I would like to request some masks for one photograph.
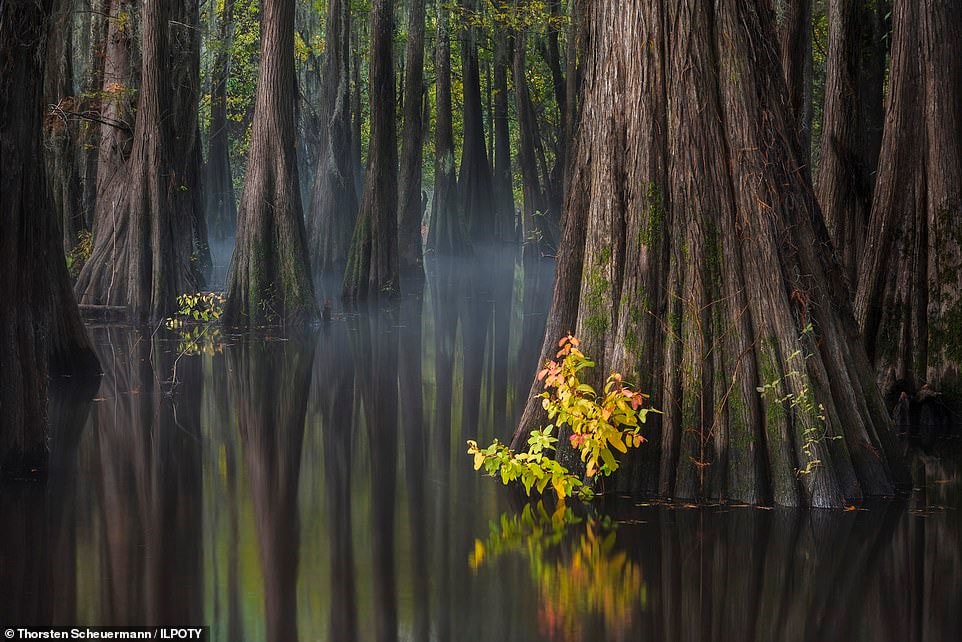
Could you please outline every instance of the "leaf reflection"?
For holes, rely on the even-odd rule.
[[[532,579],[539,597],[538,618],[541,634],[552,640],[583,640],[597,633],[588,623],[599,620],[610,639],[621,639],[632,630],[637,614],[647,607],[647,588],[640,565],[616,546],[616,523],[606,516],[579,517],[571,508],[560,502],[552,513],[540,502],[526,504],[519,514],[504,513],[490,525],[491,532],[486,540],[477,539],[467,562],[475,573],[506,555],[520,555],[527,559]]]

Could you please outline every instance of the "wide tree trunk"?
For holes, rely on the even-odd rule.
[[[398,293],[398,275],[397,205],[398,181],[393,48],[394,0],[374,0],[371,13],[370,92],[371,134],[364,188],[359,212],[351,244],[343,291],[344,298],[351,301],[365,300],[370,295]]]
[[[494,228],[492,220],[492,181],[485,141],[482,107],[477,27],[469,24],[462,27],[460,40],[462,64],[463,96],[463,133],[462,152],[458,178],[458,202],[468,225],[470,238],[475,241],[485,241],[493,238]],[[478,12],[478,0],[460,0],[460,7],[464,12]]]
[[[116,210],[122,206],[127,186],[126,162],[130,152],[134,126],[135,100],[139,83],[139,71],[132,60],[134,45],[132,40],[137,19],[133,12],[131,0],[106,0],[104,5],[108,15],[101,68],[91,81],[100,80],[100,84],[93,87],[101,96],[99,103],[99,130],[96,164],[94,199],[86,199],[94,204],[92,228],[95,235],[112,233]],[[87,180],[93,178],[88,171]]]
[[[0,138],[0,262],[0,287],[9,303],[0,307],[0,413],[3,417],[3,428],[0,432],[0,473],[15,476],[34,476],[44,470],[47,459],[47,374],[87,374],[98,370],[98,363],[90,348],[67,279],[58,224],[49,202],[42,148],[43,102],[43,46],[52,3],[33,0],[10,0],[0,6]]]
[[[405,56],[406,61],[403,98],[403,122],[401,160],[399,183],[399,257],[401,271],[423,277],[421,224],[424,210],[424,201],[421,190],[422,176],[423,138],[422,106],[424,97],[424,72],[425,0],[412,0],[408,8],[408,38]]]
[[[593,384],[600,385],[606,372],[619,371],[638,384],[665,414],[645,427],[650,440],[625,467],[618,483],[628,491],[658,491],[666,496],[835,507],[867,495],[891,494],[906,477],[897,455],[891,425],[858,336],[846,291],[834,286],[841,276],[795,144],[771,8],[756,3],[635,0],[615,6],[601,0],[589,3],[585,17],[589,31],[583,114],[577,138],[556,287],[541,358],[553,357],[558,338],[570,330],[582,337],[584,351],[597,361]],[[539,400],[532,394],[513,443],[517,448],[543,420]]]
[[[939,390],[957,402],[962,395],[960,377],[962,322],[962,249],[962,61],[955,46],[962,36],[962,6],[957,2],[949,3],[927,0],[923,2],[900,1],[894,4],[892,51],[885,126],[866,245],[860,265],[856,312],[868,353],[874,362],[879,383],[890,404],[895,402],[903,391],[910,396]]]
[[[225,0],[218,17],[219,27],[218,37],[219,43],[213,65],[211,95],[208,156],[206,167],[206,210],[210,232],[216,240],[223,240],[234,235],[236,221],[236,204],[230,165],[227,114],[227,84],[230,66],[230,50],[232,41],[234,0]]]
[[[357,214],[358,200],[355,185],[356,163],[352,150],[352,135],[350,79],[351,52],[350,45],[350,3],[345,0],[331,0],[328,5],[326,35],[328,46],[325,52],[323,78],[324,93],[322,97],[320,146],[318,162],[313,184],[311,208],[308,217],[310,224],[310,250],[314,271],[322,273],[341,272],[347,259],[351,236]]]
[[[126,306],[133,320],[154,320],[164,318],[173,308],[177,294],[196,290],[201,278],[192,261],[195,223],[191,206],[179,192],[191,190],[190,181],[198,175],[186,169],[194,149],[180,147],[183,131],[175,132],[173,128],[181,123],[180,110],[185,103],[196,99],[196,85],[179,83],[173,87],[168,42],[172,16],[183,14],[184,6],[179,4],[149,3],[142,8],[142,47],[141,82],[132,149],[123,167],[118,166],[122,150],[112,149],[105,153],[104,142],[110,143],[112,137],[102,135],[101,156],[104,180],[98,192],[98,207],[95,223],[93,253],[79,275],[76,288],[82,304]],[[111,72],[123,73],[122,59]],[[123,43],[119,33],[118,41],[110,46],[122,49]],[[123,94],[123,87],[113,89]],[[196,125],[188,133],[195,134]]]
[[[454,140],[452,114],[450,41],[450,19],[448,8],[442,3],[438,8],[437,33],[435,53],[436,91],[436,116],[434,145],[435,149],[435,182],[427,245],[429,249],[446,256],[461,256],[468,250],[467,229],[462,212],[456,202],[457,187],[454,154]]]
[[[295,147],[294,18],[294,0],[264,0],[261,16],[261,57],[250,152],[244,191],[239,210],[236,248],[230,266],[224,320],[226,324],[246,326],[280,322],[291,325],[308,323],[319,317],[308,262],[305,227],[300,196]]]

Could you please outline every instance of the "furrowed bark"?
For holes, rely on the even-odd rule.
[[[238,213],[237,243],[228,276],[227,297],[223,319],[227,325],[251,326],[278,322],[288,325],[302,325],[318,319],[318,311],[309,269],[298,177],[295,147],[294,28],[294,0],[268,0],[262,7],[261,58],[252,134],[252,141],[244,192]]]
[[[773,13],[768,8],[745,4],[634,0],[616,8],[601,2],[589,3],[585,17],[589,29],[583,112],[577,135],[557,283],[542,358],[552,358],[558,338],[573,329],[596,364],[590,383],[599,386],[608,372],[619,371],[645,391],[665,414],[647,426],[649,441],[629,459],[617,483],[623,490],[705,500],[716,499],[788,505],[837,506],[867,495],[887,495],[906,480],[881,397],[872,385],[868,358],[861,348],[845,290],[834,285],[842,278],[797,147],[783,79]],[[534,395],[537,381],[513,443],[517,448],[542,421]]]

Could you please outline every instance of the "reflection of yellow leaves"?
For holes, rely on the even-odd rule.
[[[486,543],[477,540],[469,557],[469,565],[474,570],[508,552],[522,553],[528,557],[532,576],[539,592],[539,621],[545,638],[560,640],[584,639],[583,623],[599,616],[604,621],[605,629],[612,638],[623,639],[630,630],[638,612],[647,606],[647,593],[640,566],[626,552],[616,550],[616,533],[594,519],[585,522],[585,530],[576,543],[567,537],[571,525],[581,522],[570,509],[560,503],[554,514],[549,515],[542,504],[533,505],[527,505],[520,515],[502,515],[499,525],[492,524],[492,534]],[[560,554],[547,555],[553,548],[563,548]]]

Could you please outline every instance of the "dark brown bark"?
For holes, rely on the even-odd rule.
[[[657,2],[637,0],[616,6],[601,1],[589,4],[586,18],[589,31],[583,112],[578,131],[556,287],[542,357],[552,357],[558,337],[571,330],[583,339],[582,349],[596,361],[595,385],[610,371],[622,372],[648,393],[665,415],[646,428],[650,441],[626,467],[619,482],[626,491],[657,490],[667,496],[833,507],[866,495],[891,494],[906,477],[895,449],[890,421],[874,383],[844,289],[835,287],[840,275],[795,143],[781,70],[774,17],[769,8],[749,3]],[[541,421],[533,396],[513,442],[518,446]],[[798,474],[815,459],[820,461],[808,474]],[[700,105],[698,109],[675,109],[675,105]],[[789,402],[803,398],[812,405]]]
[[[957,3],[927,2],[894,2],[892,51],[885,128],[867,241],[859,270],[859,283],[855,309],[869,355],[874,362],[879,384],[891,405],[903,391],[912,396],[925,389],[942,391],[955,400],[962,396],[958,365],[962,362],[959,339],[962,322],[962,251],[962,62],[954,45],[962,35],[962,9]]]
[[[244,191],[238,214],[237,242],[229,271],[224,321],[230,325],[249,326],[280,322],[289,325],[310,323],[319,316],[308,264],[305,227],[300,196],[295,148],[294,17],[294,0],[266,0],[261,8],[261,56],[250,153]]]
[[[458,203],[468,227],[471,241],[489,241],[495,232],[492,220],[492,188],[491,169],[488,163],[483,122],[477,28],[471,24],[462,26],[460,40],[462,64],[463,96],[463,137],[457,187]],[[474,12],[478,11],[478,0],[458,0],[463,11]]]
[[[103,82],[106,40],[108,22],[105,15],[109,9],[109,0],[91,0],[84,6],[87,10],[79,13],[77,31],[80,41],[80,56],[74,73],[81,79],[79,83],[85,98],[78,103],[83,109],[99,114],[101,102],[97,97],[103,87]],[[82,118],[78,124],[78,135],[83,149],[80,162],[83,194],[82,199],[82,211],[85,229],[91,229],[93,225],[97,191],[97,175],[101,124],[92,119]]]
[[[73,0],[56,0],[48,26],[44,74],[44,101],[47,111],[44,126],[44,146],[51,203],[62,231],[62,243],[64,252],[69,252],[77,242],[78,234],[85,228],[83,213],[83,193],[80,178],[79,162],[81,158],[77,148],[79,129],[74,113],[78,111],[77,100],[73,87],[74,77],[72,59],[72,17]]]
[[[494,230],[495,238],[504,241],[514,241],[516,237],[511,155],[508,84],[508,79],[512,64],[512,41],[507,27],[496,23],[494,36],[493,91],[493,107],[492,112],[493,128],[493,153],[492,178],[495,213]],[[500,11],[505,10],[505,2],[499,1],[497,6]]]
[[[456,178],[452,116],[450,39],[450,17],[447,7],[442,3],[438,8],[437,31],[435,55],[436,90],[435,155],[435,183],[429,229],[428,249],[443,255],[452,256],[462,255],[468,250],[467,229],[462,212],[456,202]]]
[[[362,67],[362,61],[361,48],[359,42],[361,38],[361,24],[352,33],[353,48],[352,59],[352,95],[351,102],[352,128],[351,145],[354,162],[355,188],[356,198],[359,202],[363,191],[364,167],[362,163],[362,128],[364,117],[362,100],[363,78],[361,71]]]
[[[4,428],[0,432],[0,473],[15,476],[35,476],[45,469],[47,458],[47,382],[49,374],[89,374],[98,367],[79,319],[76,303],[69,289],[59,227],[49,202],[42,148],[43,102],[43,44],[52,3],[32,0],[16,0],[0,5],[0,139],[0,251],[0,285],[8,303],[0,307],[0,406]]]
[[[173,307],[178,294],[196,290],[201,277],[191,260],[195,236],[192,206],[180,192],[192,190],[191,179],[197,176],[196,170],[187,169],[192,160],[196,166],[195,150],[189,147],[178,149],[178,136],[196,134],[196,123],[187,132],[174,130],[182,121],[182,110],[196,110],[197,86],[183,83],[171,86],[171,78],[184,79],[178,74],[172,74],[168,30],[172,28],[171,16],[183,14],[186,4],[148,3],[142,10],[142,51],[141,78],[136,123],[130,155],[122,167],[117,167],[124,150],[115,147],[105,151],[104,145],[122,141],[103,134],[100,155],[103,182],[98,190],[98,207],[95,223],[93,253],[78,277],[76,288],[82,304],[126,306],[134,320],[157,320],[165,317]],[[117,61],[109,61],[110,75],[105,68],[105,83],[114,82],[114,74],[123,74],[123,34],[109,45],[115,49]],[[128,10],[125,6],[119,6],[118,14]]]
[[[775,4],[778,21],[778,27],[781,49],[781,60],[782,68],[788,90],[788,100],[789,110],[794,122],[794,130],[799,146],[799,153],[806,169],[811,157],[812,93],[813,72],[812,65],[812,0],[776,0]]]
[[[412,0],[408,7],[408,26],[403,98],[403,122],[398,207],[399,220],[398,235],[400,269],[406,273],[423,276],[421,226],[424,210],[421,186],[422,182],[423,135],[422,109],[424,94],[424,72],[425,0]]]
[[[350,3],[342,0],[332,0],[328,5],[326,37],[328,43],[324,59],[322,107],[320,114],[321,126],[319,156],[313,185],[311,207],[308,217],[310,224],[310,247],[313,270],[322,273],[340,273],[348,257],[351,235],[357,214],[358,202],[355,184],[356,162],[353,154],[350,94],[350,67],[351,61],[350,38],[351,28]]]
[[[882,41],[882,8],[878,2],[831,0],[828,4],[829,42],[817,190],[819,202],[852,293],[857,285],[858,262],[866,233],[881,142],[882,98],[885,62],[885,51]]]
[[[212,71],[211,108],[205,192],[207,203],[206,211],[209,224],[209,230],[215,239],[223,240],[234,235],[236,221],[236,204],[230,165],[227,114],[227,83],[229,75],[232,36],[234,0],[225,0],[218,19],[218,43]]]
[[[539,136],[537,119],[531,99],[525,70],[527,33],[521,29],[516,36],[514,46],[513,73],[519,134],[518,162],[522,177],[523,195],[522,230],[525,256],[536,257],[546,251],[550,252],[555,244],[555,238],[549,222],[550,218],[548,198],[538,168],[538,155],[536,147],[539,143]]]
[[[392,296],[398,294],[399,282],[397,223],[398,179],[393,50],[394,0],[374,0],[371,13],[370,79],[369,83],[371,129],[364,189],[350,250],[344,281],[343,297],[351,301],[362,301],[380,294]]]
[[[132,43],[135,21],[130,0],[106,0],[105,5],[108,15],[101,67],[91,82],[99,80],[101,84],[91,87],[102,94],[99,104],[99,128],[94,197],[86,200],[95,206],[92,219],[93,234],[110,234],[114,234],[114,212],[123,205],[122,198],[125,193],[127,180],[126,163],[130,152],[134,123],[134,109],[139,73],[135,71],[132,59]],[[89,165],[92,159],[88,156],[88,173],[86,179],[90,181]],[[104,261],[99,255],[96,260]]]
[[[172,193],[172,207],[189,225],[189,235],[186,231],[178,238],[178,231],[174,229],[175,243],[189,245],[191,269],[196,287],[203,287],[212,267],[208,236],[205,187],[202,170],[203,163],[202,145],[199,126],[200,76],[200,57],[201,39],[199,9],[199,0],[182,0],[171,5],[168,35],[168,50],[172,103],[171,107],[173,127],[171,144],[173,173],[171,178],[177,187]]]

